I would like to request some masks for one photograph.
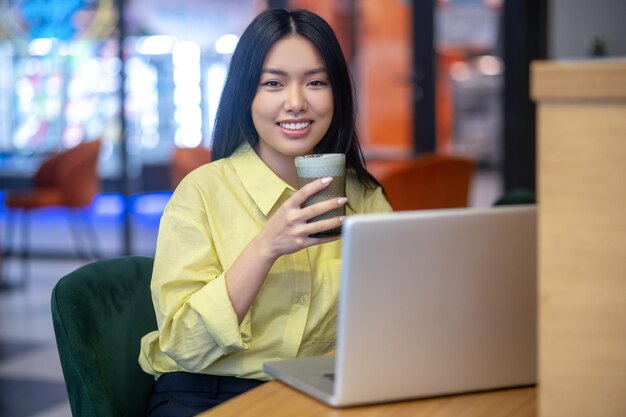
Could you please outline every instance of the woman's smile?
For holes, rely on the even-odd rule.
[[[277,123],[278,127],[282,130],[283,134],[289,138],[293,139],[297,139],[305,136],[311,131],[313,122],[312,120],[298,120],[296,121],[283,121]]]

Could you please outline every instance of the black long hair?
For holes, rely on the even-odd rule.
[[[355,94],[352,81],[340,46],[333,31],[326,21],[319,16],[307,10],[288,11],[283,9],[272,9],[259,14],[244,31],[233,54],[216,117],[212,149],[212,159],[216,160],[230,156],[245,140],[254,148],[260,139],[253,123],[251,113],[251,106],[257,90],[265,57],[269,50],[277,41],[294,34],[301,35],[313,43],[324,61],[331,85],[334,105],[333,117],[328,130],[315,148],[315,153],[344,153],[346,157],[346,168],[354,170],[358,181],[370,188],[379,186],[378,182],[366,169],[356,133],[356,117]]]

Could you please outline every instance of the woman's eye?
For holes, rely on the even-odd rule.
[[[310,81],[308,84],[313,87],[322,87],[328,85],[325,81],[319,80],[312,80],[314,81]]]
[[[275,88],[280,86],[280,83],[277,81],[267,81],[260,84],[265,87]]]

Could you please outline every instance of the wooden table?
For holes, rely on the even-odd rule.
[[[443,397],[337,409],[329,407],[277,381],[272,381],[258,387],[197,416],[200,417],[223,417],[227,416],[248,417],[371,417],[493,417],[536,417],[536,388],[522,388]]]

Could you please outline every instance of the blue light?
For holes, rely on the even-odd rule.
[[[167,203],[171,196],[171,192],[157,192],[134,195],[129,197],[127,206],[130,214],[142,217],[153,217],[160,218]],[[96,195],[93,205],[93,213],[96,216],[109,217],[122,217],[126,206],[126,202],[123,195],[115,193],[104,193]]]
[[[56,1],[46,0],[27,0],[20,3],[18,7],[28,29],[29,34],[31,38],[56,38],[65,40],[69,40],[74,36],[76,29],[72,23],[72,15],[87,5],[85,0],[60,0]]]
[[[129,208],[131,213],[139,216],[152,217],[160,217],[164,211],[165,207],[171,196],[172,192],[154,192],[156,193],[151,193],[132,196],[129,202],[130,206]]]

